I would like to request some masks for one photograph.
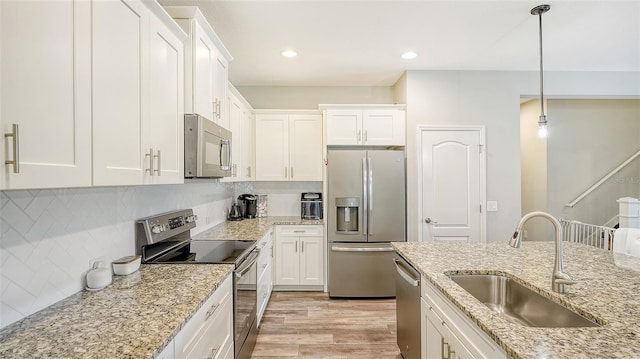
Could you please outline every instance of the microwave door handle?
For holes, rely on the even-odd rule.
[[[220,143],[220,166],[221,170],[226,170],[224,171],[230,170],[230,150],[229,141],[227,140],[221,140]],[[223,158],[223,153],[226,154]]]

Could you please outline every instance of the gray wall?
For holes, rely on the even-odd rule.
[[[622,197],[640,197],[640,159],[635,160],[572,208],[565,206],[640,149],[640,100],[623,99],[619,100],[548,100],[548,116],[550,123],[555,123],[547,141],[548,187],[548,211],[556,216],[599,225],[604,224],[618,213],[618,205],[615,201]]]
[[[393,87],[387,86],[379,86],[375,87],[359,86],[355,86],[309,87],[282,86],[238,86],[237,89],[255,109],[318,109],[318,104],[390,104],[395,103]]]
[[[521,215],[520,116],[520,98],[534,96],[539,92],[539,74],[535,72],[477,71],[408,71],[406,84],[407,104],[407,120],[408,240],[416,240],[418,227],[422,224],[417,217],[418,195],[417,173],[418,169],[418,154],[416,128],[421,124],[454,125],[485,125],[487,140],[487,200],[497,200],[499,211],[487,213],[487,241],[502,241],[510,234]],[[640,73],[546,72],[545,77],[545,91],[549,96],[586,98],[640,96]]]

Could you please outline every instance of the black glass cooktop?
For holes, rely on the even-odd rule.
[[[147,251],[155,251],[162,252],[168,249],[166,253],[160,255],[148,261],[150,263],[184,263],[188,262],[195,263],[223,263],[236,264],[250,252],[255,245],[255,241],[229,241],[225,240],[221,241],[209,240],[191,240],[184,242],[167,242],[161,243],[165,249],[159,247],[151,248],[147,248]]]

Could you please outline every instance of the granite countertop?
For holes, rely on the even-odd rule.
[[[524,242],[519,249],[509,247],[505,241],[485,244],[443,243],[393,243],[394,248],[417,268],[427,280],[436,287],[503,348],[512,358],[640,358],[640,259],[574,243],[564,243],[564,258],[565,270],[574,276],[578,283],[568,287],[568,293],[563,295],[551,291],[551,274],[554,262],[554,242]],[[520,280],[523,284],[603,325],[599,327],[567,328],[540,328],[526,327],[507,321],[496,314],[443,274],[451,271],[470,274],[505,274]]]
[[[94,292],[84,291],[75,294],[0,330],[0,358],[154,358],[161,352],[177,333],[232,271],[233,266],[224,264],[169,264],[155,265],[142,265],[139,271],[127,276],[115,276],[112,284],[103,290]]]
[[[275,216],[273,217],[267,217],[250,219],[246,219],[239,221],[227,221],[217,225],[215,227],[193,236],[194,240],[249,240],[256,241],[260,239],[271,229],[273,225],[320,225],[324,224],[324,220],[303,220],[299,217],[291,216]]]

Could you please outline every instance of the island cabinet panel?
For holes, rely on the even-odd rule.
[[[421,321],[422,359],[458,358],[462,359],[471,358],[498,359],[507,359],[507,353],[501,348],[460,310],[423,277],[421,281]]]

